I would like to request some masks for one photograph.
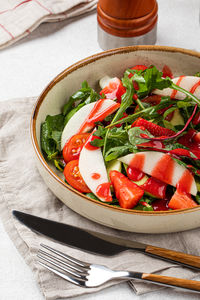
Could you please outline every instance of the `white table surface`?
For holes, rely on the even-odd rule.
[[[47,84],[52,79],[59,73],[68,66],[77,61],[88,56],[101,51],[97,41],[96,13],[91,13],[78,19],[68,20],[59,23],[43,24],[30,35],[7,49],[0,51],[0,101],[7,100],[14,98],[30,96],[37,96]],[[159,0],[159,12],[158,35],[157,44],[162,45],[175,46],[200,51],[199,0]],[[44,299],[36,283],[30,270],[21,257],[5,231],[0,220],[0,299],[3,300],[40,300]],[[160,291],[140,296],[136,296],[127,284],[123,283],[94,294],[72,298],[75,300],[105,300],[110,299],[125,300],[155,300],[160,299],[164,300],[175,299],[199,299],[199,296],[195,295],[179,293],[171,289],[164,289]]]

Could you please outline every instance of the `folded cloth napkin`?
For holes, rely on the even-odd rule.
[[[0,49],[8,46],[27,35],[44,22],[54,22],[77,16],[90,11],[96,8],[97,0],[11,0],[7,1],[0,1]]]
[[[141,271],[142,272],[158,272],[161,274],[174,276],[184,278],[192,278],[200,273],[179,266],[132,251],[125,252],[113,257],[105,257],[89,254],[82,251],[65,246],[50,240],[33,232],[17,221],[12,215],[12,210],[19,210],[79,227],[130,239],[196,255],[200,255],[200,238],[199,229],[179,233],[156,235],[139,234],[120,231],[105,227],[88,220],[72,211],[53,195],[43,181],[35,165],[33,148],[31,144],[29,127],[31,112],[37,98],[27,98],[0,102],[0,216],[8,234],[19,251],[36,276],[40,288],[46,299],[53,299],[69,297],[96,291],[115,283],[109,283],[99,288],[93,289],[85,289],[74,285],[57,276],[42,267],[37,263],[36,256],[40,243],[42,242],[79,259],[85,261],[102,264],[114,269]],[[139,294],[149,292],[159,288],[155,285],[142,283],[131,281],[130,284],[134,291]]]

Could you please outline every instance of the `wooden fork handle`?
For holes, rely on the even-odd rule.
[[[154,283],[155,283],[171,287],[177,287],[186,289],[194,291],[200,292],[200,281],[190,280],[186,279],[182,279],[173,277],[163,276],[155,274],[151,274],[143,273],[142,275],[142,279],[149,282]]]
[[[150,254],[155,257],[157,256],[161,258],[165,258],[167,260],[173,261],[181,264],[187,267],[192,267],[196,269],[200,269],[200,256],[196,256],[175,251],[167,249],[157,247],[148,245],[145,250],[145,253]]]

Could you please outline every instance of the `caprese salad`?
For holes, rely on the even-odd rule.
[[[138,65],[125,70],[122,78],[105,76],[99,80],[100,92],[94,91],[85,80],[81,88],[70,97],[64,107],[61,114],[47,117],[41,128],[41,147],[47,159],[53,162],[57,169],[63,172],[66,182],[78,191],[94,199],[127,209],[157,211],[182,209],[194,207],[200,204],[200,73],[189,76],[179,76],[174,78],[169,68],[165,65],[161,73],[155,66]]]

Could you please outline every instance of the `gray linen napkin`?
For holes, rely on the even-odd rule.
[[[0,49],[4,48],[10,45],[29,34],[35,29],[43,22],[55,22],[81,15],[90,11],[96,8],[97,0],[28,0],[24,1],[14,0],[8,1],[0,1]]]
[[[36,254],[41,242],[45,243],[82,260],[95,263],[104,264],[114,269],[129,270],[148,272],[160,271],[160,274],[168,275],[185,278],[192,278],[199,273],[178,266],[131,251],[110,258],[89,254],[76,249],[61,245],[38,235],[27,228],[14,219],[12,215],[12,210],[14,209],[23,211],[43,217],[70,224],[83,228],[91,228],[96,231],[105,233],[156,245],[167,248],[182,251],[196,255],[200,255],[200,240],[199,229],[180,233],[156,235],[137,234],[120,231],[105,227],[88,220],[72,211],[56,198],[47,187],[40,176],[35,165],[34,154],[31,143],[29,130],[30,116],[36,98],[24,98],[10,101],[0,102],[0,215],[6,230],[16,247],[32,270],[35,275],[42,292],[46,299],[53,299],[69,297],[97,291],[115,283],[109,283],[97,289],[87,289],[81,288],[69,283],[38,265],[36,259]],[[149,292],[161,288],[155,285],[140,283],[132,281],[129,283],[137,294]]]

